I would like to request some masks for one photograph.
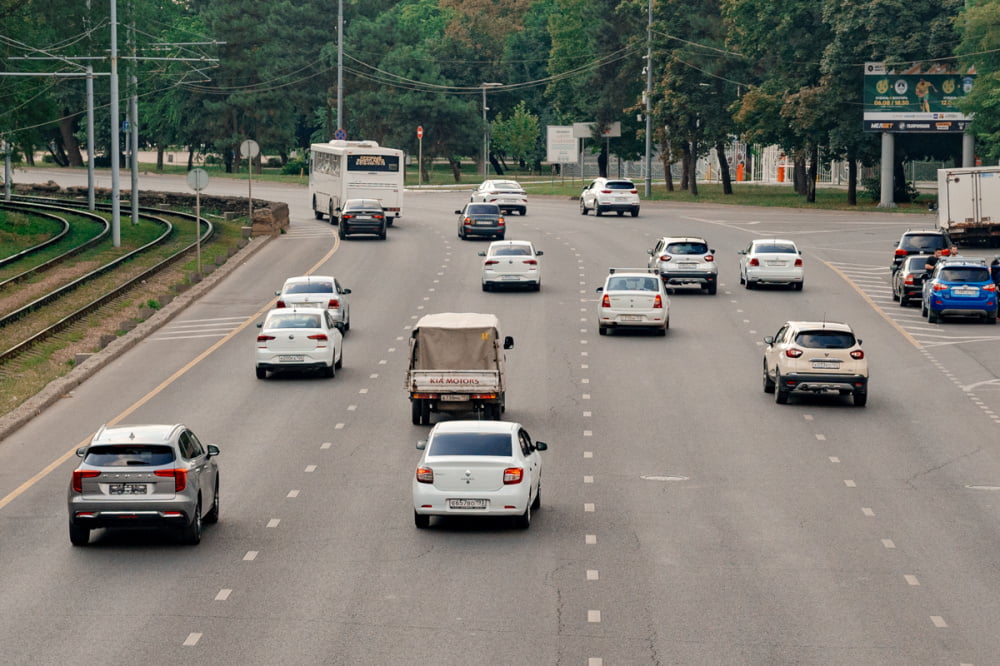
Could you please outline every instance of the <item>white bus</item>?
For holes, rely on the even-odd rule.
[[[332,224],[338,224],[338,210],[346,199],[379,199],[386,212],[387,224],[391,226],[393,219],[401,216],[404,182],[404,154],[403,150],[381,147],[376,141],[353,141],[336,140],[326,143],[312,143],[309,183],[313,211],[316,219],[322,219],[326,214]]]

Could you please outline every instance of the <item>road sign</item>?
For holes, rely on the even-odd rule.
[[[346,130],[341,128],[336,130],[334,134],[334,140],[347,140],[347,135]]]
[[[423,135],[423,130],[422,126],[418,126],[416,132],[417,137],[418,139],[422,139]]]
[[[209,179],[208,173],[204,169],[198,168],[194,168],[187,173],[187,182],[189,186],[192,189],[199,192],[207,187]]]
[[[251,139],[243,141],[240,145],[240,155],[244,158],[256,158],[260,153],[260,148],[258,143]]]

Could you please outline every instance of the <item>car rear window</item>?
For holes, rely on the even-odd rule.
[[[636,189],[635,185],[629,181],[609,181],[604,185],[608,189],[629,190]]]
[[[510,456],[512,452],[511,436],[506,433],[441,433],[434,437],[428,455],[443,456]]]
[[[974,267],[958,266],[956,267],[945,267],[940,272],[939,279],[951,282],[986,282],[991,280],[989,270],[983,267]]]
[[[797,253],[795,246],[789,244],[767,243],[760,243],[755,246],[755,252],[760,253]]]
[[[510,181],[502,181],[494,183],[494,187],[497,189],[515,190],[519,190],[522,188],[518,183]]]
[[[923,256],[915,256],[907,259],[905,270],[909,272],[926,272],[927,257]]]
[[[917,252],[932,252],[938,249],[944,249],[947,245],[944,237],[938,234],[911,234],[903,236],[899,247],[908,251]]]
[[[652,277],[615,277],[608,280],[608,291],[658,291],[658,278]]]
[[[284,292],[286,294],[319,293],[333,293],[333,283],[329,282],[310,282],[308,283],[296,283],[287,286]]]
[[[499,209],[497,206],[490,204],[477,204],[473,205],[469,205],[466,210],[467,214],[474,214],[495,215],[499,215]]]
[[[849,332],[821,330],[819,331],[805,331],[801,332],[796,336],[795,341],[798,345],[809,348],[830,349],[846,349],[855,346],[855,338],[853,334]]]
[[[96,445],[89,448],[84,458],[84,462],[89,465],[104,467],[160,466],[172,463],[175,459],[174,453],[171,447],[163,445],[124,445],[108,446]]]
[[[700,243],[685,242],[683,243],[672,243],[667,246],[666,251],[671,254],[682,255],[702,255],[708,253],[708,248],[706,244]]]
[[[320,315],[316,314],[292,313],[280,313],[271,315],[265,324],[264,328],[273,329],[297,328],[301,329],[308,328],[322,328]]]
[[[496,256],[530,256],[530,250],[526,247],[510,247],[498,249],[494,254]]]

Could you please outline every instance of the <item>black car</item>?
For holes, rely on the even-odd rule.
[[[490,203],[478,203],[470,202],[465,205],[463,209],[454,211],[458,216],[458,237],[463,240],[471,236],[482,236],[503,240],[505,235],[505,221],[498,205]]]
[[[927,255],[911,255],[904,258],[898,270],[892,275],[893,299],[899,302],[901,307],[907,306],[912,298],[919,301],[922,297],[922,285],[928,274],[926,264],[929,258]]]
[[[898,270],[905,257],[912,255],[933,255],[936,250],[942,250],[946,256],[953,244],[949,235],[944,230],[922,230],[918,231],[910,230],[904,233],[896,247],[890,268],[893,273]]]
[[[338,236],[342,239],[355,234],[367,234],[374,235],[383,240],[386,238],[387,218],[380,201],[373,199],[351,199],[344,202],[344,206],[337,208],[339,229]]]

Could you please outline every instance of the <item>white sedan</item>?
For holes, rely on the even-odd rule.
[[[598,331],[600,335],[606,335],[609,329],[626,328],[651,328],[659,335],[665,335],[669,325],[669,300],[662,280],[656,271],[640,271],[640,269],[619,269],[611,268],[603,287],[596,288],[597,293],[601,294],[598,309]]]
[[[350,330],[350,304],[347,295],[351,293],[350,288],[344,288],[334,276],[311,275],[291,277],[286,280],[281,290],[274,294],[279,297],[276,303],[276,308],[295,307],[318,307],[327,308],[331,311],[334,321],[342,324],[345,332]]]
[[[486,291],[499,286],[526,286],[535,291],[541,290],[541,268],[538,258],[544,254],[535,248],[531,242],[516,240],[493,241],[487,250],[478,254],[484,258],[482,273],[482,290]]]
[[[507,180],[487,180],[482,183],[474,190],[470,198],[471,202],[493,203],[499,206],[504,213],[512,214],[516,211],[522,216],[526,214],[527,202],[527,194],[521,185],[515,181]]]
[[[257,326],[261,329],[256,340],[256,378],[265,379],[269,371],[274,372],[292,370],[319,370],[327,377],[334,378],[336,370],[342,368],[343,343],[342,324],[335,320],[332,311],[327,309],[291,307],[271,309],[264,322]]]
[[[540,509],[541,452],[547,449],[547,443],[533,440],[519,423],[494,421],[449,421],[436,424],[431,431],[428,440],[418,442],[417,448],[423,451],[412,482],[412,501],[416,528],[429,527],[431,516],[512,516],[519,527],[529,527],[533,510]]]
[[[739,266],[740,276],[740,284],[744,284],[747,290],[766,283],[788,285],[797,290],[802,290],[804,283],[804,270],[801,252],[793,241],[780,239],[759,239],[751,241],[747,248],[739,252],[740,256]]]

